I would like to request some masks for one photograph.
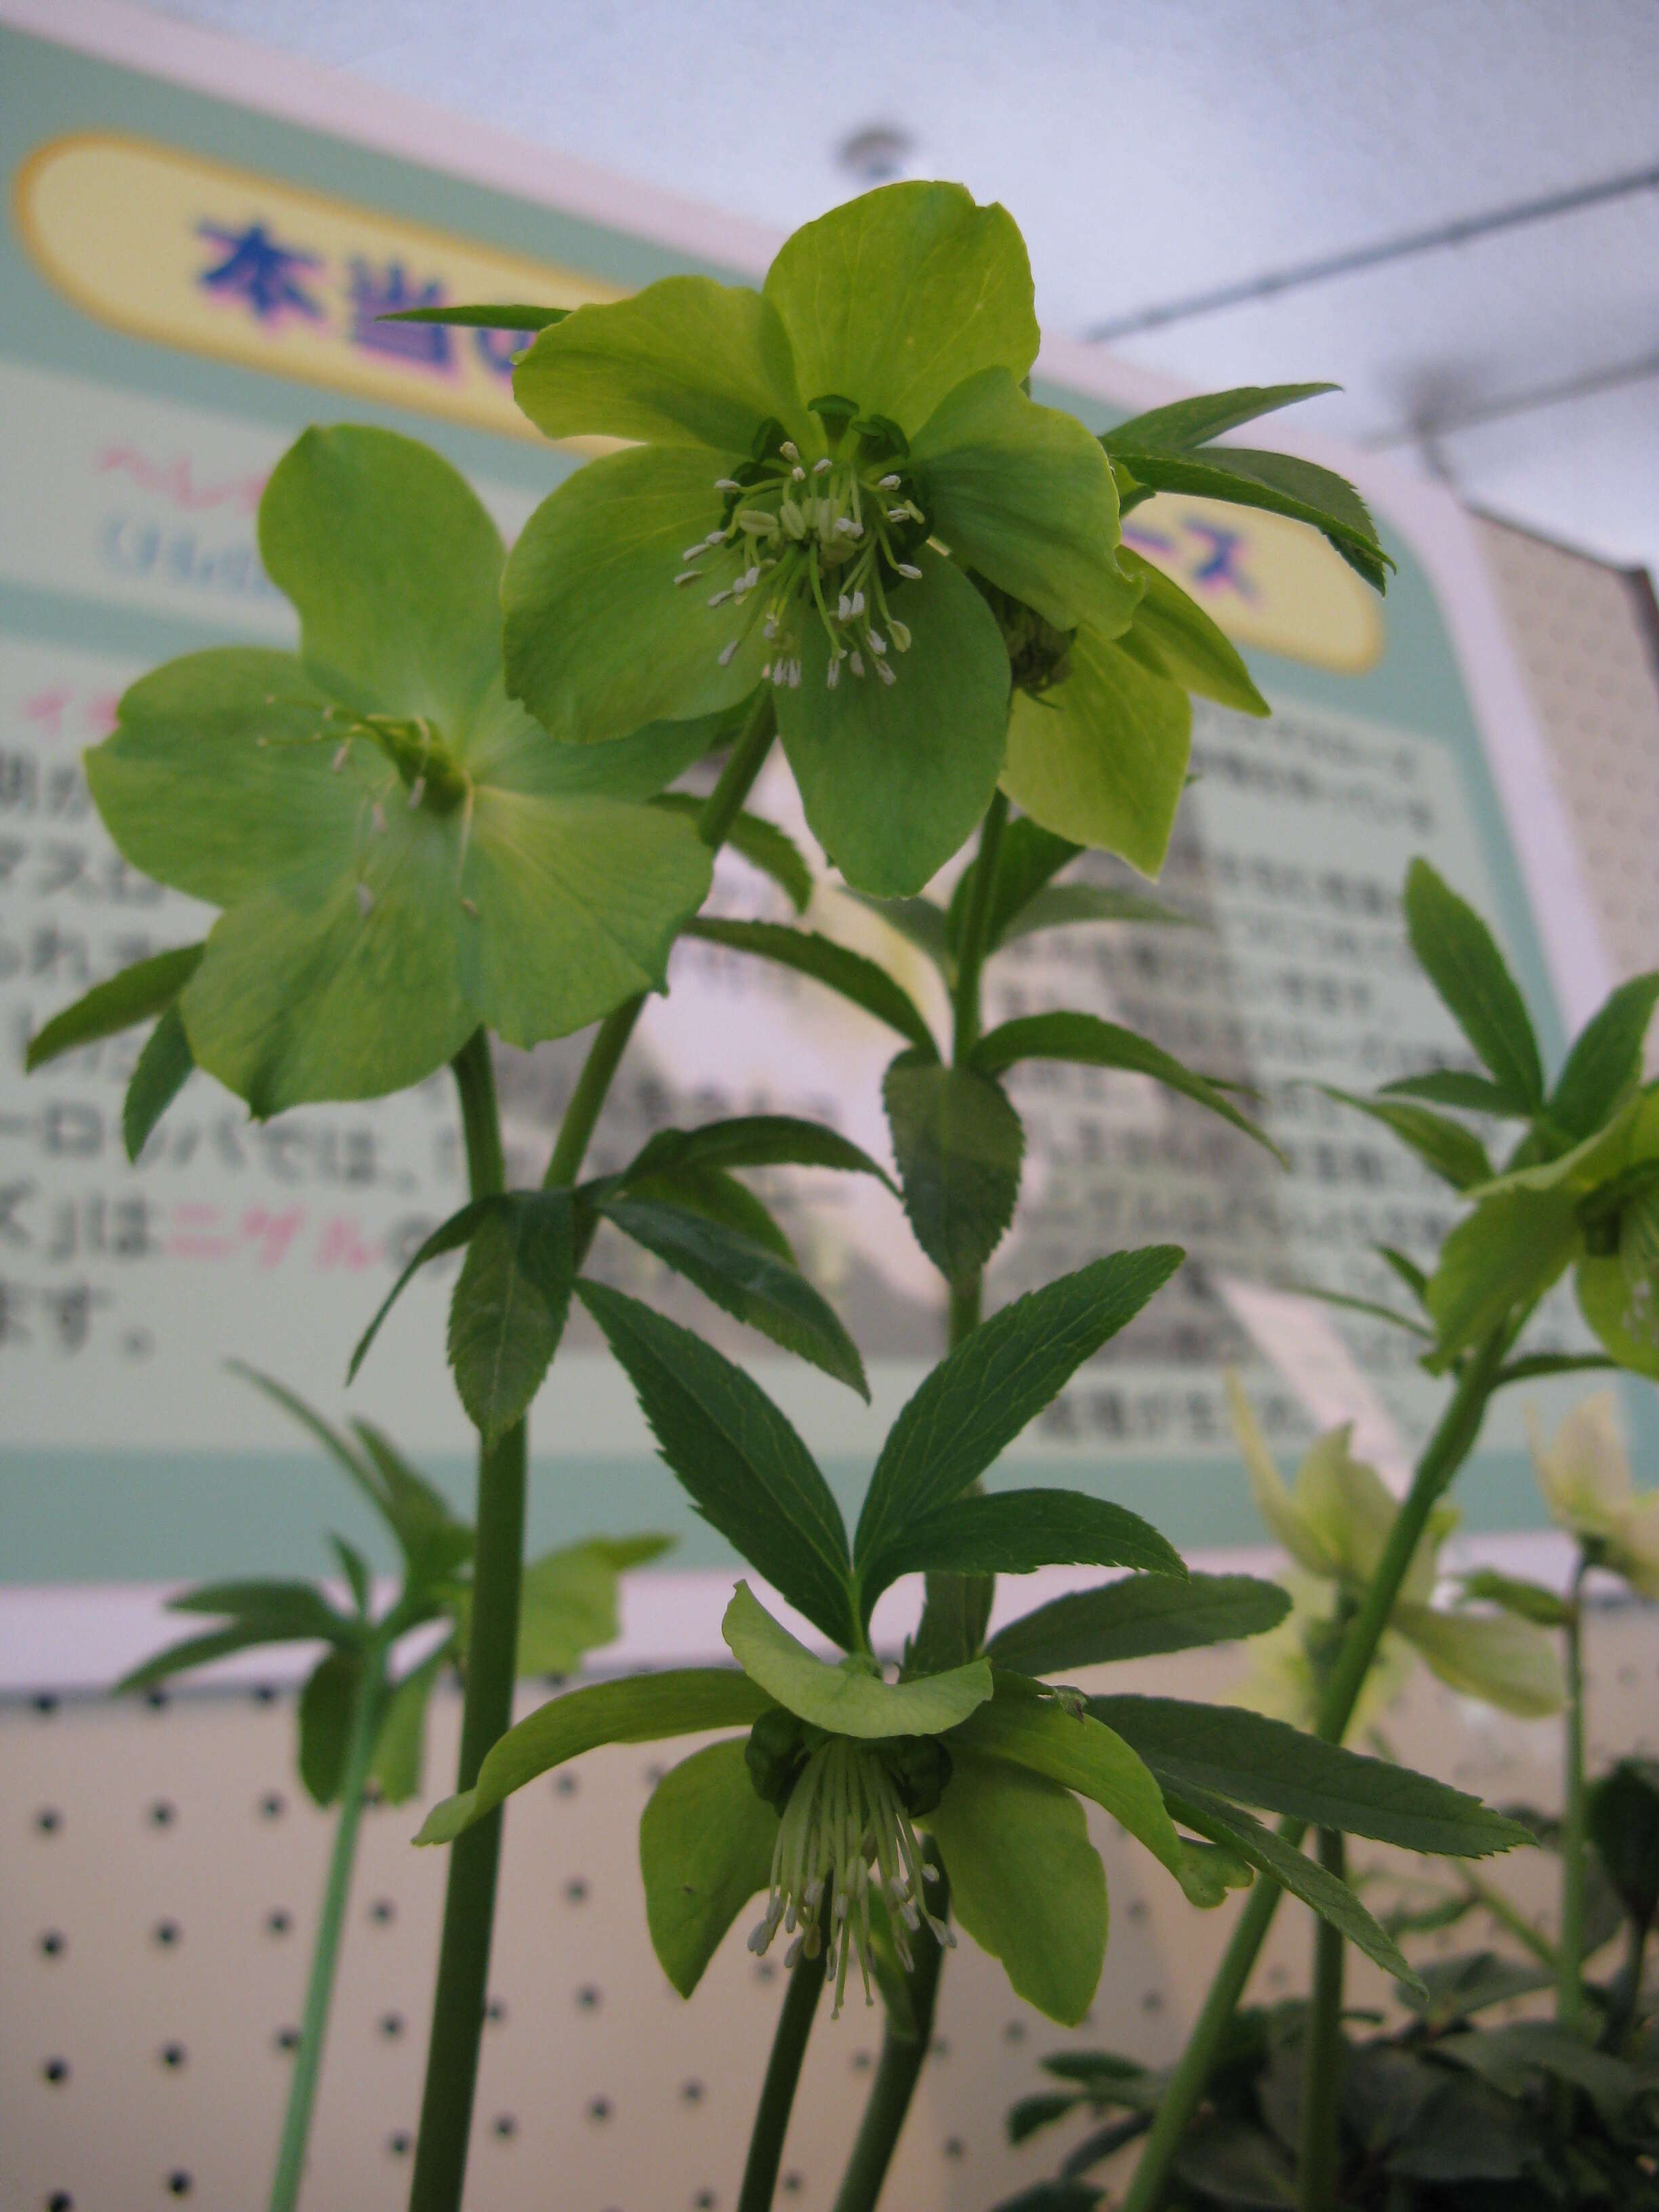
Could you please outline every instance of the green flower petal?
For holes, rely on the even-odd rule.
[[[720,653],[739,629],[732,607],[709,609],[708,597],[732,579],[735,556],[708,579],[675,588],[684,552],[720,522],[721,496],[713,489],[721,467],[707,449],[644,448],[596,460],[566,481],[533,514],[514,548],[501,582],[507,690],[556,737],[586,742],[620,738],[659,719],[691,720],[732,706],[753,690],[769,653],[756,621],[729,665],[720,665]]]
[[[1144,586],[1144,595],[1136,606],[1132,634],[1134,642],[1146,641],[1152,647],[1159,671],[1170,674],[1188,690],[1258,718],[1271,713],[1239,654],[1215,623],[1189,595],[1157,567],[1126,546],[1117,556],[1121,568],[1130,579]]]
[[[585,306],[540,334],[514,372],[514,397],[524,412],[550,437],[594,434],[746,454],[761,424],[775,417],[797,438],[806,435],[806,417],[783,324],[771,302],[754,289],[724,286],[705,276],[673,276],[617,303]]]
[[[914,432],[956,386],[983,368],[1001,367],[1018,382],[1035,362],[1039,343],[1029,259],[1017,225],[1000,204],[980,208],[960,185],[905,181],[867,192],[796,231],[780,250],[765,280],[765,293],[781,315],[793,349],[798,387],[805,399],[835,392]]]
[[[968,837],[989,804],[1002,764],[1007,726],[1009,670],[1000,630],[988,608],[961,571],[925,547],[917,556],[924,575],[894,595],[895,611],[911,629],[910,649],[890,656],[896,680],[884,685],[872,671],[860,681],[844,663],[838,686],[828,690],[829,642],[822,623],[809,621],[801,649],[801,684],[778,692],[778,723],[809,824],[850,884],[884,897],[918,891]]]
[[[1576,1271],[1576,1285],[1581,1313],[1609,1355],[1629,1370],[1659,1380],[1659,1309],[1655,1305],[1656,1291],[1650,1285],[1644,1310],[1638,1310],[1637,1292],[1621,1254],[1581,1260]]]
[[[480,1018],[510,1043],[523,1047],[581,1028],[641,990],[663,988],[673,938],[706,898],[712,881],[712,855],[687,820],[665,811],[594,798],[550,801],[483,787],[477,794],[465,876],[465,894],[477,911],[476,921],[457,905],[452,927],[462,937],[469,996]]]
[[[1187,774],[1191,731],[1191,703],[1181,686],[1144,668],[1119,646],[1085,629],[1076,637],[1065,680],[1038,700],[1016,695],[1002,786],[1025,813],[1058,834],[1121,855],[1144,874],[1155,877],[1162,867]]]
[[[265,570],[301,613],[303,659],[333,695],[362,710],[428,718],[453,749],[501,665],[499,585],[505,553],[493,520],[459,472],[431,449],[386,430],[345,426],[307,430],[276,465],[261,499],[258,536]]]
[[[911,441],[911,460],[933,529],[954,555],[1064,630],[1085,623],[1105,637],[1121,634],[1131,623],[1141,590],[1117,566],[1118,501],[1109,461],[1098,441],[1072,416],[1033,404],[1007,370],[992,367],[968,378],[948,395]]]
[[[222,915],[210,936],[201,965],[178,1003],[193,1056],[264,1117],[309,1099],[371,1097],[418,1081],[454,1055],[479,1019],[461,985],[457,843],[451,825],[398,808],[388,817],[387,833],[366,842],[359,876],[343,869],[332,852],[308,873],[258,890]]]
[[[84,757],[88,783],[100,814],[125,858],[145,874],[197,898],[223,907],[326,854],[347,854],[375,765],[357,745],[340,773],[331,772],[337,743],[320,721],[328,702],[293,654],[252,648],[219,648],[189,655],[165,665],[133,684],[120,700],[115,732]]]
[[[858,1662],[835,1665],[820,1660],[765,1611],[744,1582],[739,1582],[722,1623],[722,1636],[750,1679],[797,1716],[834,1734],[873,1740],[907,1735],[939,1735],[960,1723],[993,1694],[990,1663],[982,1658],[945,1673],[890,1685]]]
[[[750,1776],[743,1739],[709,1744],[671,1770],[652,1794],[640,1826],[640,1856],[649,1933],[658,1959],[678,1994],[689,1998],[738,1912],[754,1894],[767,1888],[779,1822],[777,1813],[758,1797]]]
[[[1073,2026],[1086,2014],[1099,1980],[1107,1941],[1108,1910],[1104,1869],[1088,1837],[1083,1808],[1066,1789],[1030,1771],[953,1747],[953,1771],[939,1806],[926,1818],[943,1857],[951,1887],[951,1904],[964,1929],[981,1948],[1001,1960],[1013,1989],[1049,2018]]]

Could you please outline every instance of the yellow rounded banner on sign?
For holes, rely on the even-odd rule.
[[[395,310],[482,301],[568,307],[622,296],[624,289],[407,220],[168,148],[107,133],[62,137],[40,148],[19,171],[15,196],[21,233],[45,278],[97,321],[162,345],[517,436],[539,437],[512,400],[511,356],[530,342],[527,334],[379,321]]]
[[[1382,602],[1316,531],[1306,525],[1263,511],[1178,494],[1162,494],[1135,507],[1123,523],[1124,543],[1171,575],[1234,641],[1346,675],[1362,675],[1379,660],[1386,641]]]

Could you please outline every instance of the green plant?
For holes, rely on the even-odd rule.
[[[436,1682],[463,1662],[470,1607],[472,1532],[377,1427],[359,1419],[348,1437],[274,1379],[244,1367],[238,1370],[297,1420],[324,1449],[385,1522],[402,1556],[403,1575],[390,1604],[376,1610],[368,1560],[338,1534],[329,1537],[350,1593],[350,1610],[341,1611],[326,1589],[295,1580],[248,1580],[204,1583],[168,1601],[173,1612],[221,1618],[223,1623],[154,1655],[121,1680],[117,1692],[144,1692],[199,1666],[256,1647],[321,1642],[326,1649],[308,1675],[297,1703],[297,1772],[317,1805],[338,1808],[282,2135],[269,2199],[271,2212],[291,2212],[299,2197],[362,1812],[371,1790],[386,1804],[404,1804],[422,1790],[428,1708]],[[544,1555],[526,1567],[515,1666],[520,1678],[565,1673],[617,1634],[617,1576],[661,1554],[668,1538],[591,1539]],[[419,1658],[397,1672],[397,1651],[408,1636],[431,1629]]]
[[[946,1281],[958,1381],[1023,1323],[981,1316],[982,1269],[1014,1211],[1024,1138],[999,1078],[1033,1056],[1139,1070],[1255,1133],[1229,1091],[1125,1030],[1064,1010],[981,1030],[981,972],[1002,943],[1059,921],[1152,918],[1152,904],[1056,879],[1085,845],[1158,869],[1187,773],[1192,691],[1266,711],[1237,653],[1180,589],[1120,546],[1119,515],[1161,488],[1233,500],[1309,524],[1380,590],[1389,560],[1352,488],[1311,464],[1213,441],[1323,386],[1245,389],[1153,410],[1097,439],[1023,388],[1038,345],[1030,270],[1012,221],[948,185],[872,192],[795,234],[759,291],[675,277],[611,307],[416,311],[538,334],[516,370],[520,400],[541,427],[639,441],[579,471],[544,503],[508,556],[472,493],[435,455],[386,432],[311,430],[274,472],[258,519],[264,563],[301,617],[298,654],[218,651],[172,663],[133,686],[88,772],[104,821],[133,864],[221,909],[210,934],[100,985],[34,1040],[30,1064],[142,1021],[154,1022],[125,1103],[132,1153],[197,1066],[268,1115],[315,1098],[372,1096],[453,1070],[471,1194],[410,1264],[465,1249],[450,1309],[448,1355],[481,1443],[457,1797],[481,1809],[505,1750],[524,1597],[525,1419],[559,1346],[574,1287],[636,1360],[659,1321],[583,1277],[602,1225],[632,1237],[734,1316],[859,1390],[860,1355],[740,1172],[789,1162],[884,1175],[832,1132],[772,1116],[658,1133],[620,1174],[581,1179],[606,1093],[677,934],[689,927],[811,973],[894,1026],[906,1042],[885,1088],[906,1212]],[[982,1681],[991,1573],[1040,1557],[1103,1558],[1131,1532],[1099,1501],[962,1497],[1006,1437],[970,1389],[961,1479],[940,1469],[923,1553],[851,1553],[766,1401],[744,1401],[782,1462],[753,1470],[754,1525],[723,1525],[787,1594],[805,1571],[847,1664],[789,1679],[855,1684],[884,1711]],[[780,732],[811,823],[843,875],[930,946],[953,996],[949,1057],[890,975],[809,930],[696,921],[717,847],[733,840],[803,903],[811,881],[789,842],[744,806]],[[418,2212],[453,2212],[465,2171],[501,1838],[500,1802],[461,1824],[453,1849],[412,2200]],[[1066,1601],[992,1642],[1011,1679],[1255,1626],[1249,1589],[1183,1582],[1146,1531],[1161,1572]],[[887,1978],[875,1908],[868,1954],[891,2029],[842,2209],[875,2202],[925,2046],[939,1948],[927,1922]],[[507,1189],[489,1040],[522,1046],[598,1023],[539,1188]],[[1177,1872],[1211,1892],[1249,1866],[1301,1887],[1374,1942],[1356,1901],[1203,1784],[1182,1787]],[[864,1601],[880,1571],[934,1568],[903,1683],[877,1680]],[[749,2204],[763,2203],[811,2013],[811,1974],[796,1972],[765,2092]],[[1076,1700],[1005,1689],[914,1738],[1004,1727],[1099,1745]],[[793,1793],[831,1767],[888,1808],[894,1760],[802,1739]],[[998,1808],[1032,1796],[1018,1761],[962,1741],[960,1771],[927,1815],[942,1856],[975,1758],[998,1765]],[[994,1850],[957,1883],[961,1911],[984,1929],[1014,1896]],[[1038,1297],[1167,1273],[1172,1254],[1106,1258]],[[812,1793],[796,1820],[860,1894],[862,1834],[831,1847]],[[978,849],[948,909],[915,896],[980,825]],[[674,1358],[728,1396],[753,1387],[692,1337]],[[669,787],[712,754],[724,760],[707,798]],[[729,1673],[715,1697],[755,1704],[757,1680]],[[1146,1796],[1146,1820],[1167,1854],[1170,1812]]]

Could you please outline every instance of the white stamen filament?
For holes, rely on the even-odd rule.
[[[912,580],[921,580],[923,573],[920,567],[909,562],[902,562],[896,564],[898,574]]]
[[[410,785],[407,804],[409,811],[416,811],[420,805],[425,793],[426,781],[424,775],[417,775]]]

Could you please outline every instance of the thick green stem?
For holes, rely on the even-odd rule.
[[[434,2012],[410,2198],[411,2212],[454,2212],[460,2204],[483,2018],[501,1830],[499,1811],[459,1838],[450,1855]],[[471,1788],[487,1751],[510,1724],[520,1596],[527,1457],[526,1430],[521,1422],[480,1452],[471,1624],[465,1660],[465,1690],[457,1788]],[[453,1063],[461,1109],[472,1196],[491,1195],[504,1188],[505,1170],[488,1036],[480,1030]]]
[[[1584,1753],[1584,1707],[1582,1641],[1583,1593],[1589,1562],[1581,1552],[1570,1590],[1565,1629],[1566,1701],[1564,1735],[1564,1814],[1561,1834],[1561,1890],[1557,1959],[1556,2018],[1562,2027],[1576,2030],[1583,2018],[1583,1976],[1588,1841]]]
[[[981,988],[982,970],[989,949],[988,940],[1003,838],[1010,810],[1006,796],[1000,790],[994,794],[981,826],[974,874],[957,958],[957,975],[953,997],[953,1061],[959,1066],[967,1060],[979,1037],[981,1027]]]
[[[1340,1932],[1322,1918],[1316,1921],[1312,1990],[1307,2023],[1298,2180],[1298,2212],[1334,2212],[1339,2174],[1339,2108],[1343,2058],[1340,2025],[1343,1998],[1344,1945]],[[1320,1863],[1340,1880],[1345,1876],[1344,1839],[1340,1831],[1321,1830],[1318,1841]]]
[[[270,2212],[293,2212],[299,2197],[367,1781],[374,1751],[386,1656],[384,1646],[376,1639],[365,1650],[355,1704],[334,1838],[311,1966],[283,2127],[269,2198]]]
[[[1504,1355],[1526,1316],[1498,1330],[1468,1358],[1455,1392],[1419,1463],[1410,1490],[1395,1519],[1377,1567],[1355,1613],[1326,1682],[1315,1731],[1328,1742],[1342,1740],[1432,1508],[1446,1490],[1475,1441]],[[1218,2046],[1260,1954],[1282,1893],[1277,1886],[1258,1878],[1159,2107],[1147,2143],[1123,2202],[1122,2212],[1153,2212],[1163,2203],[1180,2143],[1201,2101]],[[1288,1843],[1300,1844],[1308,1824],[1292,1820],[1281,1824],[1279,1833]]]
[[[932,2040],[943,1950],[926,1924],[911,1938],[916,1963],[908,1978],[915,2025],[913,2034],[897,2033],[890,2013],[878,2069],[854,2148],[833,2212],[874,2212]],[[931,1907],[943,1919],[948,1911],[948,1894],[940,1879]]]
[[[810,2035],[825,1978],[829,1952],[825,1946],[813,1958],[802,1957],[788,1973],[787,1992],[777,2026],[750,2140],[736,2212],[770,2212],[796,2090]]]

